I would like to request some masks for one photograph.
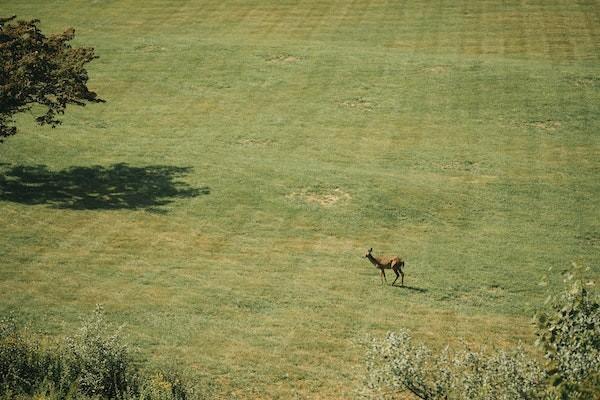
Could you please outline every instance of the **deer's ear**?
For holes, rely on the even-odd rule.
[[[369,251],[369,253],[372,252],[373,248],[370,248]]]

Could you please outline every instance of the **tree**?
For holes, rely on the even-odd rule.
[[[74,30],[70,28],[60,34],[45,36],[38,27],[39,20],[15,21],[16,16],[5,18],[0,17],[0,142],[5,138],[16,133],[17,129],[14,125],[14,115],[29,110],[41,113],[34,118],[40,126],[47,124],[54,127],[62,122],[57,117],[64,112],[68,104],[83,106],[89,103],[105,101],[98,98],[96,93],[87,88],[88,74],[85,66],[96,57],[93,48],[73,48],[69,43],[75,36]]]

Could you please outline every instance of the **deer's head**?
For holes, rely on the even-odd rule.
[[[367,252],[364,257],[367,258],[369,258],[371,255],[371,253],[373,249],[371,247]]]

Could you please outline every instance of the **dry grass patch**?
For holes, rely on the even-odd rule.
[[[561,123],[558,121],[552,120],[548,119],[550,120],[536,121],[529,121],[524,124],[529,127],[536,128],[536,129],[548,132],[553,132],[561,128]]]
[[[422,71],[426,73],[435,74],[443,74],[448,72],[450,66],[448,65],[433,65],[435,66],[431,66],[423,68]]]
[[[587,76],[583,77],[578,77],[572,78],[572,82],[576,85],[575,86],[586,88],[591,88],[595,87],[600,86],[600,77],[592,76]]]
[[[274,143],[272,139],[264,138],[260,138],[248,137],[246,138],[241,138],[237,140],[237,144],[243,146],[268,146],[273,144]]]
[[[288,54],[279,54],[281,55],[271,56],[266,59],[267,62],[273,64],[290,64],[299,62],[303,59],[301,57],[295,56]]]
[[[372,111],[376,104],[363,97],[355,97],[341,102],[341,106],[352,109],[363,111]]]
[[[145,43],[134,46],[135,50],[149,53],[162,52],[168,50],[164,47],[154,44],[148,43]]]
[[[546,121],[540,121],[533,123],[532,122],[532,126],[536,127],[536,128],[545,130],[550,131],[554,131],[561,127],[561,123],[557,121],[548,120]]]
[[[330,191],[320,192],[313,191],[306,189],[302,189],[299,191],[290,193],[286,196],[288,199],[299,200],[306,203],[316,204],[325,207],[348,201],[352,198],[350,194],[339,188],[337,188]]]

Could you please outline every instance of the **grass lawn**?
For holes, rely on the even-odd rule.
[[[21,133],[0,145],[0,312],[12,311],[50,335],[67,335],[101,302],[111,321],[121,324],[140,356],[157,365],[176,363],[215,387],[215,394],[224,398],[351,398],[364,373],[362,339],[405,327],[434,347],[460,341],[499,347],[533,342],[532,316],[574,261],[590,267],[592,277],[600,277],[600,3],[586,0],[478,1],[304,0],[172,1],[0,1],[1,14],[41,19],[44,32],[56,32],[74,26],[78,45],[95,47],[100,58],[90,65],[91,86],[107,103],[69,109],[58,129],[36,127],[29,114],[19,118]],[[371,246],[375,255],[399,255],[406,259],[406,288],[382,286],[377,272],[363,256]],[[551,285],[538,285],[546,273]]]

